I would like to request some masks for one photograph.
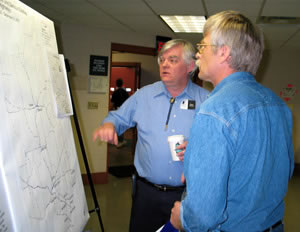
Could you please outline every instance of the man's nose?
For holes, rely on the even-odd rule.
[[[168,67],[169,65],[169,63],[167,59],[165,61],[164,59],[161,63],[162,67]]]

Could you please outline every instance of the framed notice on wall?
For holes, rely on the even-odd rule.
[[[90,64],[89,73],[90,75],[103,76],[107,76],[108,72],[108,57],[106,56],[102,56],[90,55]]]
[[[108,85],[107,78],[98,77],[94,76],[89,76],[89,83],[88,87],[89,89],[89,93],[106,93],[107,89],[108,89]]]

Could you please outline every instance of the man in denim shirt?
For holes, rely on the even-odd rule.
[[[196,114],[192,127],[189,142],[185,153],[184,168],[184,175],[186,179],[187,194],[184,200],[175,203],[172,210],[171,221],[174,227],[194,232],[215,231],[241,232],[272,231],[283,231],[284,200],[288,187],[288,182],[292,175],[294,163],[293,158],[292,131],[292,114],[284,102],[270,90],[257,83],[254,77],[260,62],[264,47],[262,34],[249,20],[238,12],[230,11],[224,11],[209,18],[205,25],[203,40],[198,44],[197,63],[200,69],[199,78],[212,83],[215,88]]]
[[[192,44],[185,40],[177,39],[166,42],[158,56],[161,81],[155,83],[142,88],[129,98],[124,103],[117,111],[111,111],[94,134],[94,139],[100,138],[100,139],[117,145],[117,134],[121,134],[127,129],[136,126],[138,133],[138,138],[135,153],[134,164],[138,173],[136,184],[133,190],[133,197],[130,227],[130,231],[135,232],[154,232],[169,220],[172,206],[176,200],[180,200],[184,187],[180,180],[183,169],[183,162],[179,161],[173,161],[168,144],[168,136],[179,134],[184,135],[188,140],[190,130],[196,109],[207,97],[208,91],[193,83],[189,78],[189,73],[193,71],[195,67],[195,59],[194,61],[195,50]],[[184,151],[178,153],[182,161]]]

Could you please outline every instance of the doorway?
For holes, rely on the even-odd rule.
[[[123,135],[124,141],[121,146],[116,146],[108,143],[108,171],[113,175],[117,177],[126,177],[130,176],[134,170],[133,164],[135,147],[137,138],[136,128],[131,128],[126,131]],[[128,92],[129,96],[133,95],[140,87],[140,82],[141,64],[134,62],[112,62],[111,71],[109,91],[109,108],[112,109],[111,102],[111,98],[113,93],[116,89],[116,80],[120,78],[123,80],[123,88]]]
[[[134,169],[133,164],[135,147],[137,139],[137,133],[135,128],[128,130],[125,134],[125,139],[129,139],[129,143],[127,145],[127,152],[121,150],[121,149],[117,150],[116,147],[108,144],[107,155],[107,161],[108,171],[111,175],[110,169],[114,167],[119,167],[118,170],[121,170],[121,177],[131,177],[131,173],[132,173]],[[149,56],[153,58],[156,56],[156,52],[154,48],[131,45],[112,43],[111,46],[111,59],[113,54],[120,53],[124,54],[143,55]],[[126,59],[117,60],[121,62],[114,62],[111,60],[111,69],[111,73],[117,70],[116,67],[126,67],[130,69],[134,69],[135,76],[134,77],[134,90],[132,94],[138,89],[140,88],[141,72],[141,64],[139,59],[132,60],[131,59],[129,63]],[[125,165],[131,162],[131,166]],[[118,166],[111,166],[113,165],[120,165]],[[114,154],[115,151],[117,155]],[[122,174],[123,170],[125,172]],[[125,85],[126,84],[124,80]]]

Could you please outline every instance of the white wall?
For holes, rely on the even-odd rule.
[[[291,109],[293,114],[293,122],[294,124],[293,137],[295,156],[295,161],[300,164],[300,51],[292,50],[283,50],[279,49],[271,52],[267,52],[266,56],[261,64],[258,74],[258,78],[262,84],[270,88],[279,96],[283,88],[285,88],[289,84],[296,86],[299,92],[291,101],[287,102]]]
[[[95,94],[88,94],[89,59],[90,55],[108,56],[110,62],[111,48],[111,43],[118,43],[149,47],[155,47],[155,37],[148,36],[132,33],[126,33],[107,31],[72,25],[62,25],[60,29],[60,37],[58,40],[65,56],[70,62],[72,71],[69,75],[77,109],[86,149],[87,154],[90,164],[91,172],[95,173],[100,172],[105,172],[107,168],[106,145],[100,142],[92,143],[92,136],[94,129],[99,126],[102,119],[107,115],[108,105],[108,81],[109,75],[105,78],[107,86],[107,93]],[[273,52],[266,52],[257,76],[257,78],[261,83],[270,88],[279,95],[281,90],[290,83],[296,85],[300,90],[300,75],[299,66],[300,56],[299,51],[287,51],[277,50]],[[144,60],[142,66],[144,79],[142,79],[142,86],[151,82],[159,79],[157,65],[152,62],[146,60],[151,58],[142,58],[141,55],[133,55],[125,58],[117,54],[112,57],[114,61],[138,62],[137,58]],[[300,122],[300,92],[290,103],[294,117],[294,133],[295,157],[296,161],[300,164],[300,144],[299,140]],[[87,110],[88,101],[98,102],[99,106],[98,110]],[[82,160],[79,148],[78,150],[79,159]],[[82,164],[82,172],[85,172]]]

